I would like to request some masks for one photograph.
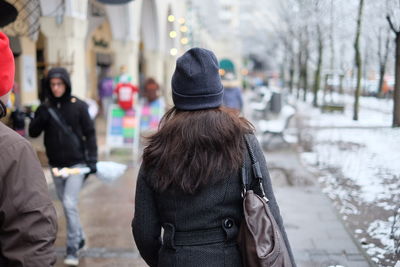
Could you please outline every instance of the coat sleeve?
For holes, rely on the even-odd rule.
[[[158,262],[158,252],[161,246],[160,236],[161,232],[161,226],[154,194],[154,192],[145,181],[145,175],[141,166],[138,177],[136,189],[135,204],[135,211],[132,223],[132,230],[135,242],[141,255],[149,266],[157,266]]]
[[[276,221],[279,226],[289,253],[292,264],[294,267],[296,266],[293,255],[287,235],[284,227],[282,218],[280,212],[279,207],[273,192],[271,180],[264,155],[260,145],[257,139],[254,135],[249,135],[249,141],[254,151],[255,155],[259,162],[263,178],[263,185],[266,196],[269,201],[269,206],[272,213]]]
[[[48,111],[46,106],[42,105],[41,104],[37,110],[36,109],[35,115],[31,122],[30,121],[29,130],[29,135],[32,137],[38,137],[44,129],[49,119],[50,115]]]
[[[41,167],[34,151],[27,141],[23,140],[15,143],[0,155],[0,165],[1,175],[0,194],[7,197],[0,197],[0,253],[6,260],[10,266],[22,266],[26,267],[43,266],[54,266],[56,259],[56,255],[53,246],[56,238],[57,228],[57,219],[55,210],[51,200],[48,194],[47,184]]]
[[[97,162],[97,150],[96,133],[93,120],[90,117],[87,104],[83,102],[83,104],[81,108],[81,113],[80,122],[82,130],[83,136],[84,134],[86,147],[88,154],[88,158],[89,162]]]

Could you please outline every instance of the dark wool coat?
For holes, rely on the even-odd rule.
[[[143,164],[138,175],[135,202],[135,214],[132,223],[132,228],[135,241],[141,255],[148,265],[164,267],[174,266],[179,267],[204,266],[211,267],[230,266],[228,267],[242,266],[240,253],[236,241],[238,231],[243,215],[241,192],[241,178],[239,170],[230,176],[215,184],[204,188],[194,195],[177,194],[170,191],[156,193],[149,184],[150,177],[149,170],[144,169]],[[273,191],[264,156],[256,137],[251,134],[249,141],[259,161],[264,179],[264,189],[269,202],[270,208],[282,232],[294,266],[293,257]],[[247,156],[246,166],[250,166],[250,160]],[[225,236],[225,240],[218,240],[220,235]],[[163,228],[163,237],[161,237],[161,228]]]

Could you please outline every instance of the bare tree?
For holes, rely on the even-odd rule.
[[[362,14],[363,10],[364,0],[360,0],[359,5],[357,22],[356,35],[354,44],[355,54],[355,63],[357,70],[357,83],[355,92],[354,109],[353,116],[353,120],[358,120],[359,103],[359,99],[361,88],[362,65],[362,62],[360,50],[360,46],[359,42],[360,40],[361,30]]]
[[[272,26],[273,33],[272,31],[270,38],[276,38],[279,43],[277,49],[281,50],[282,57],[273,59],[278,61],[281,60],[280,65],[281,78],[286,85],[286,76],[288,76],[287,81],[289,92],[293,93],[296,68],[296,60],[298,53],[296,49],[299,37],[298,22],[299,9],[298,8],[299,0],[285,0],[283,1],[279,1],[276,10],[279,17],[279,23],[272,19],[267,14],[264,18],[270,26]]]
[[[300,88],[304,89],[303,90],[303,99],[305,102],[307,98],[308,84],[308,75],[309,51],[309,38],[308,25],[306,25],[302,28],[302,32],[300,33],[299,44],[299,51],[298,58],[299,70],[298,85],[297,98],[301,97],[300,96]]]
[[[334,69],[335,61],[335,57],[334,38],[334,24],[335,26],[334,19],[334,4],[333,0],[331,0],[330,7],[330,23],[329,21],[330,27],[329,35],[330,47],[330,53],[331,51],[330,60],[330,69],[332,70]]]
[[[324,46],[324,39],[321,27],[323,27],[320,25],[324,25],[323,20],[323,15],[321,11],[321,4],[320,0],[316,0],[315,5],[315,18],[317,41],[317,52],[318,50],[316,67],[314,75],[313,94],[314,94],[313,99],[313,106],[316,107],[318,106],[318,92],[320,88],[322,65]]]
[[[314,81],[313,90],[314,95],[313,100],[313,106],[316,107],[318,106],[318,92],[320,87],[321,71],[322,66],[323,50],[324,47],[322,37],[321,28],[319,24],[317,24],[318,45],[318,54],[317,67],[315,71]]]
[[[389,28],[385,31],[384,27],[380,27],[378,35],[378,48],[379,70],[379,75],[378,92],[377,96],[382,97],[384,92],[383,93],[384,74],[385,76],[386,67],[388,59],[390,48],[391,39],[390,32],[390,28]],[[385,32],[385,36],[383,36],[383,32]]]
[[[389,24],[390,27],[395,34],[395,47],[396,45],[395,51],[396,49],[395,56],[395,82],[393,100],[394,100],[393,119],[392,127],[400,127],[400,26],[395,27],[397,26],[394,25],[392,17],[388,14],[387,16],[387,20]]]

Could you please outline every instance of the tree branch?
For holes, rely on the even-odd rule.
[[[386,18],[388,21],[390,27],[394,32],[396,35],[399,34],[400,34],[400,31],[397,31],[394,26],[389,15],[387,15]]]

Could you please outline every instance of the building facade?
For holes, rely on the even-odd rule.
[[[186,5],[178,0],[150,0],[116,1],[110,2],[128,2],[121,4],[107,4],[100,0],[19,0],[11,2],[19,12],[16,21],[0,29],[12,39],[12,47],[16,61],[16,80],[20,88],[21,105],[30,105],[38,103],[38,96],[42,86],[41,81],[49,68],[57,66],[65,67],[71,74],[73,93],[79,97],[97,99],[97,84],[99,77],[108,69],[111,75],[118,75],[122,65],[132,78],[133,83],[140,85],[147,77],[153,77],[159,82],[167,99],[167,103],[171,103],[169,97],[170,79],[174,69],[176,57],[185,51],[190,45],[187,39],[183,39],[187,35],[188,29],[185,24],[186,20]]]

